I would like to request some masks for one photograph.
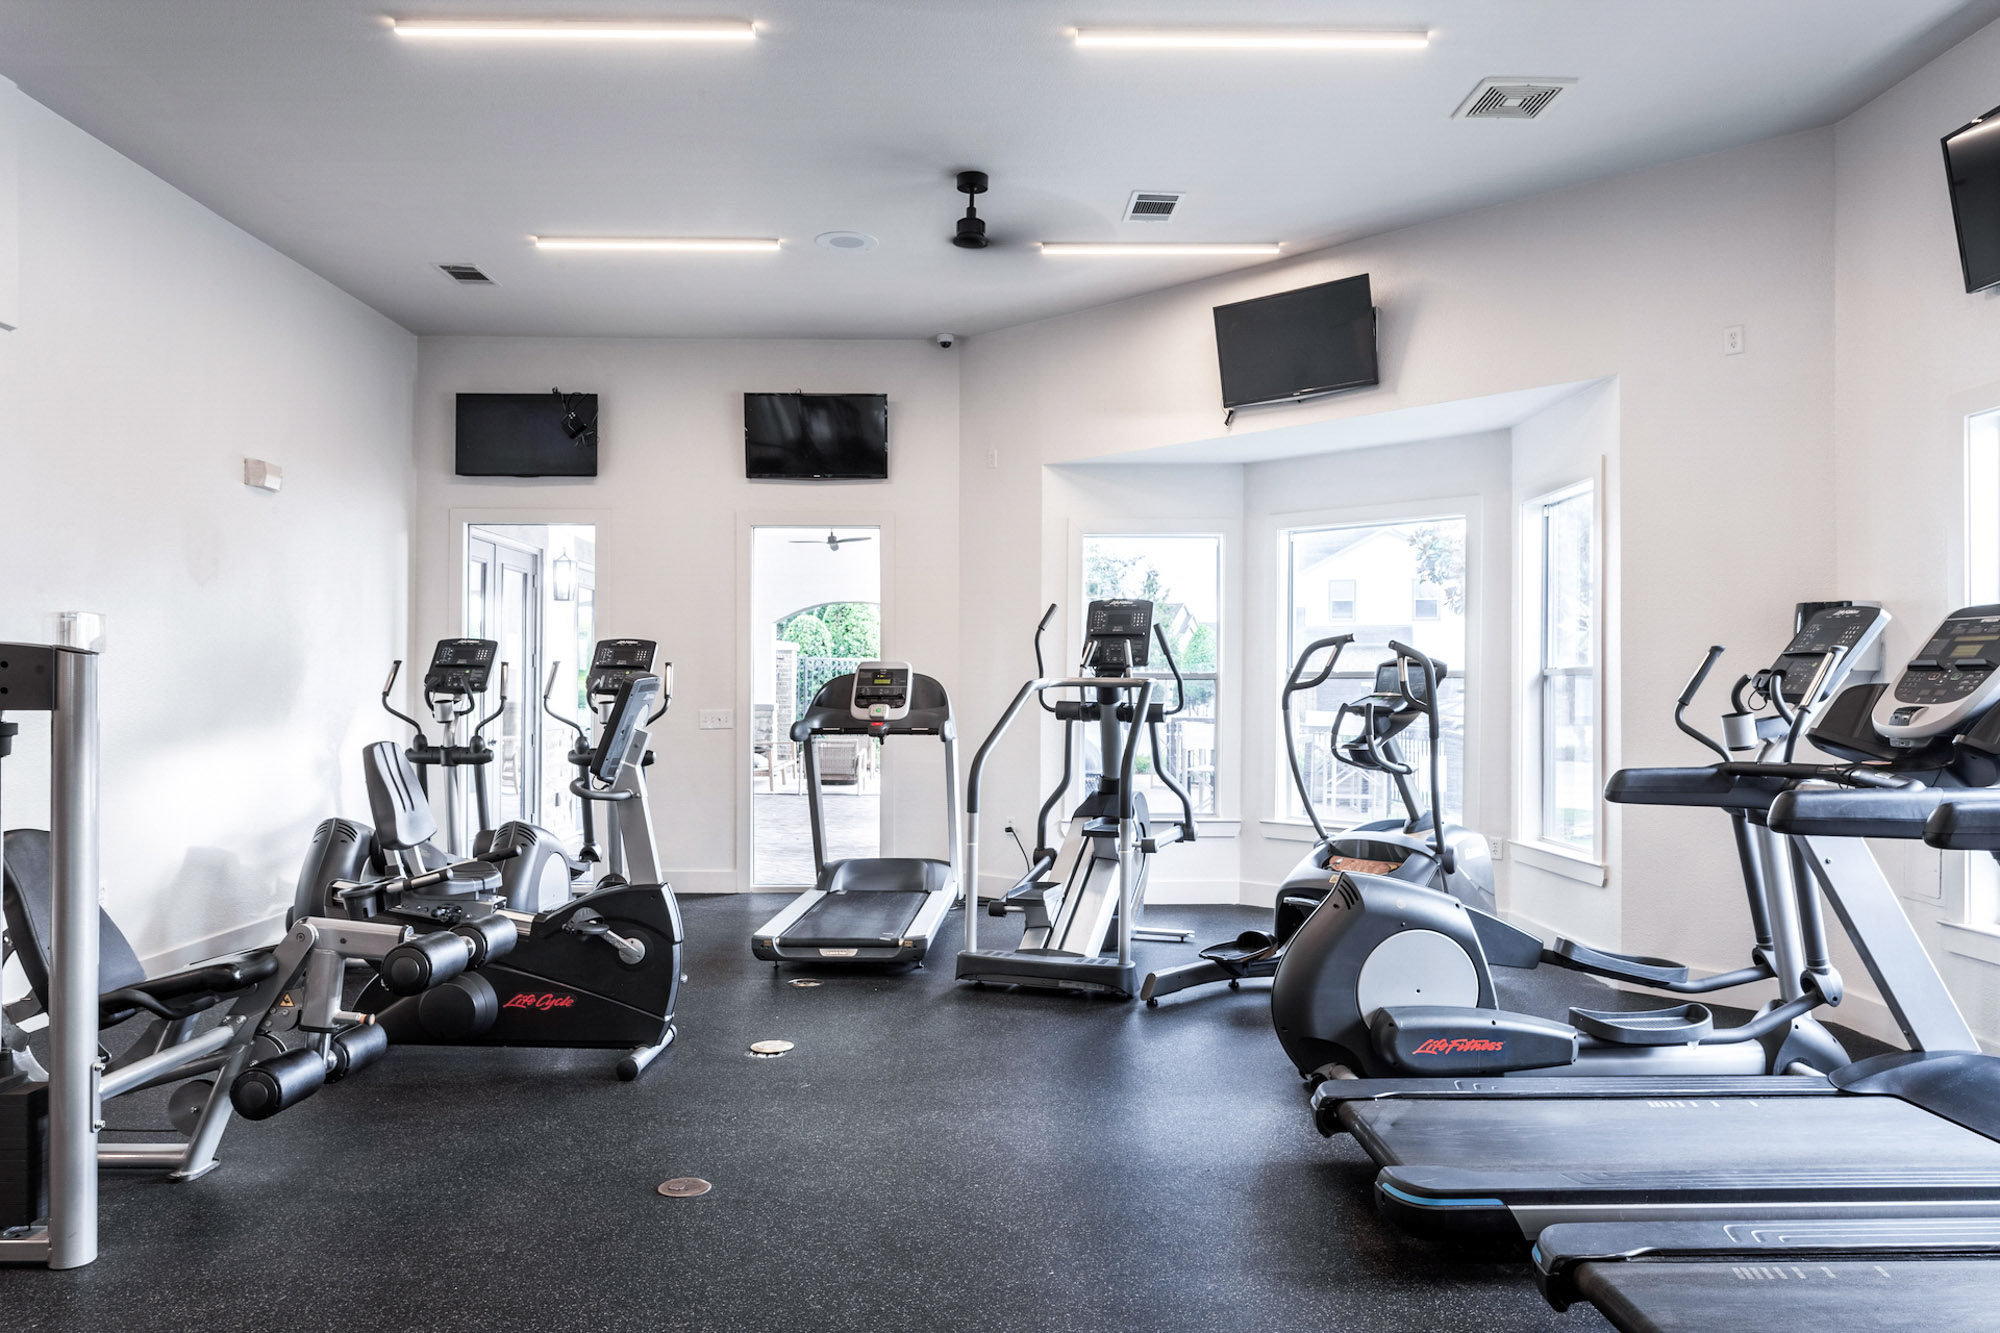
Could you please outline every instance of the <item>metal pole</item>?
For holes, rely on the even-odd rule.
[[[58,1270],[93,1263],[98,1253],[97,1104],[99,928],[97,655],[62,647],[52,653],[55,682],[55,705],[51,719],[52,969],[50,1001],[49,1266]]]

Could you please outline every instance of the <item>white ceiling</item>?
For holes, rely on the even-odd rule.
[[[1210,275],[1244,260],[1044,259],[1029,244],[1038,239],[1279,240],[1292,253],[1536,191],[1834,120],[2000,11],[2000,0],[1206,0],[408,0],[408,8],[354,0],[9,0],[0,5],[0,70],[30,95],[417,333],[722,336],[914,336],[985,331]],[[385,16],[735,17],[759,22],[760,40],[738,46],[418,43],[392,36]],[[1433,45],[1420,53],[1078,51],[1064,34],[1076,24],[1430,26]],[[780,236],[778,255],[586,255],[536,253],[530,234]],[[1568,76],[1580,80],[1535,122],[1459,122],[1449,115],[1480,77]],[[989,170],[992,250],[963,252],[947,243],[960,204],[950,174],[962,166]],[[1166,226],[1118,221],[1132,189],[1188,190],[1182,216]],[[872,253],[829,253],[811,242],[829,229],[859,229],[881,238]],[[475,262],[498,281],[493,289],[459,289],[431,265]]]

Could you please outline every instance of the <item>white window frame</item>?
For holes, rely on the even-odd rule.
[[[1218,524],[1201,521],[1150,520],[1126,521],[1107,519],[1072,523],[1071,571],[1063,601],[1076,600],[1076,613],[1070,620],[1076,640],[1063,664],[1050,660],[1046,666],[1054,674],[1068,673],[1081,655],[1086,543],[1098,539],[1137,540],[1211,539],[1216,542],[1217,614],[1218,653],[1216,670],[1196,673],[1181,666],[1183,680],[1213,682],[1215,705],[1215,733],[1212,811],[1196,814],[1204,837],[1212,832],[1231,837],[1236,831],[1234,753],[1234,712],[1227,691],[1234,674],[1234,644],[1229,622],[1232,533]],[[1149,667],[1136,674],[1164,682],[1165,693],[1157,685],[1155,699],[1171,706],[1172,673],[1155,644]],[[1155,812],[1160,819],[1179,819],[1178,803]]]
[[[1457,520],[1465,525],[1466,568],[1465,661],[1460,671],[1464,712],[1464,753],[1459,795],[1462,822],[1466,828],[1481,828],[1481,694],[1484,678],[1484,568],[1482,540],[1485,497],[1471,495],[1362,506],[1280,512],[1267,516],[1272,565],[1274,683],[1266,708],[1275,728],[1283,726],[1276,700],[1292,667],[1290,635],[1292,603],[1290,541],[1294,533],[1327,528],[1418,524]],[[1286,840],[1310,841],[1314,836],[1309,820],[1289,813],[1288,798],[1292,785],[1282,733],[1271,731],[1273,750],[1263,801],[1262,829],[1267,835]]]
[[[1356,617],[1358,597],[1358,583],[1354,580],[1335,580],[1328,583],[1327,616],[1329,621],[1340,622],[1352,622]],[[1336,598],[1333,594],[1335,587],[1343,584],[1347,587],[1348,596],[1344,598]],[[1336,609],[1343,604],[1348,608],[1344,613]],[[1294,529],[1287,531],[1303,531],[1309,529]]]
[[[1515,800],[1515,844],[1535,866],[1600,886],[1606,882],[1604,855],[1606,813],[1602,796],[1606,726],[1604,662],[1605,598],[1603,579],[1604,504],[1598,477],[1588,477],[1525,500],[1520,506],[1518,528],[1519,590],[1516,619],[1518,653]],[[1591,752],[1593,788],[1599,793],[1592,806],[1591,843],[1588,850],[1545,837],[1545,811],[1554,772],[1550,763],[1551,731],[1546,725],[1546,698],[1555,673],[1547,666],[1548,596],[1546,550],[1547,509],[1557,503],[1590,495],[1592,620],[1590,674],[1594,704]],[[1561,668],[1562,674],[1584,674],[1584,668]]]

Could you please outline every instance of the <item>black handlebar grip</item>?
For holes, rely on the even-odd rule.
[[[243,1070],[232,1083],[230,1095],[235,1112],[248,1120],[265,1120],[305,1099],[325,1084],[328,1072],[325,1058],[309,1047],[301,1047],[264,1060]]]
[[[386,1031],[379,1024],[367,1023],[348,1028],[333,1039],[331,1046],[332,1067],[327,1072],[325,1082],[336,1082],[376,1061],[387,1051],[389,1043]]]
[[[393,994],[404,996],[419,994],[464,972],[471,961],[473,944],[461,935],[448,931],[424,935],[396,946],[385,956],[380,966],[380,973],[386,988]]]
[[[1708,650],[1705,659],[1684,688],[1678,699],[1678,706],[1684,709],[1690,704],[1700,689],[1716,662],[1725,651],[1723,645],[1711,645]]]

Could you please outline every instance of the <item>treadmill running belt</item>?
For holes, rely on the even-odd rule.
[[[1590,1263],[1577,1273],[1577,1292],[1592,1302],[1624,1333],[1707,1333],[1728,1329],[1861,1329],[1899,1333],[2000,1333],[2000,1260],[1957,1258],[1759,1262],[1755,1255],[1738,1260]]]
[[[827,894],[799,917],[781,938],[790,943],[806,942],[835,947],[866,947],[900,940],[930,895],[917,890],[855,890]]]

